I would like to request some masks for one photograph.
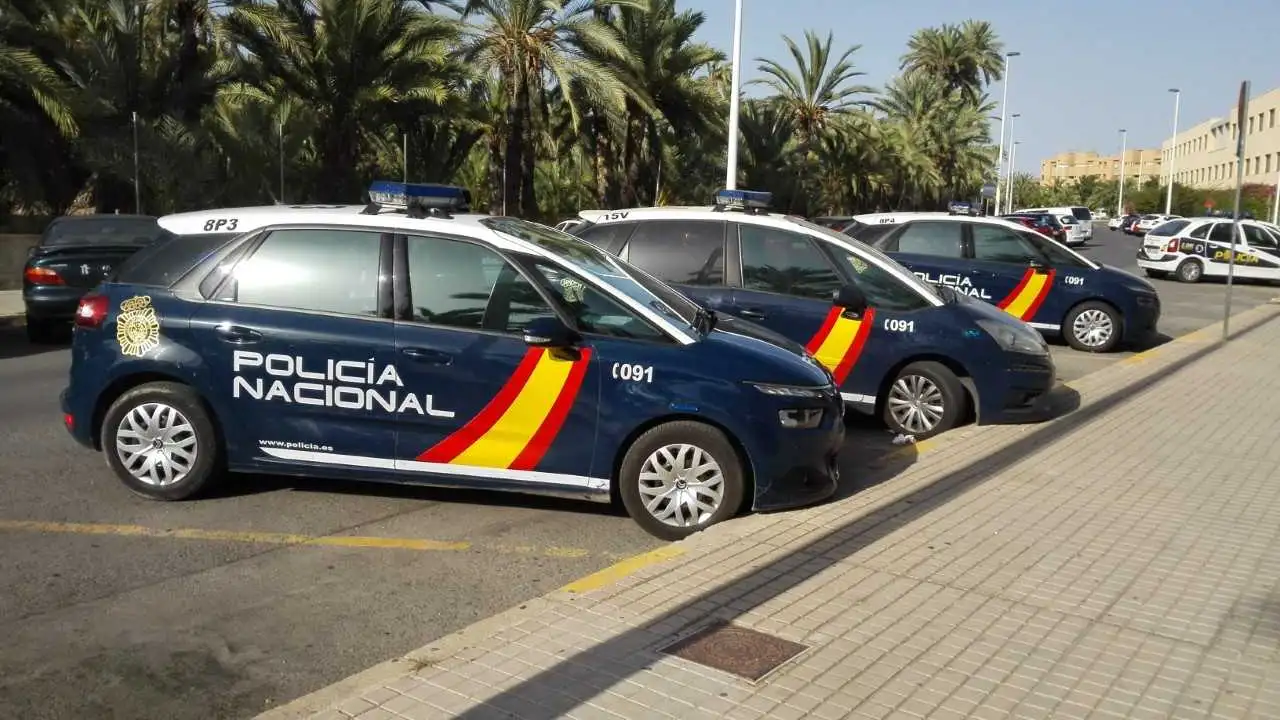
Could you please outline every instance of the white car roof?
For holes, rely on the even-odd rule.
[[[868,225],[904,223],[913,220],[926,219],[936,221],[989,224],[1020,229],[1025,229],[1022,225],[999,217],[955,215],[944,212],[890,212],[856,215],[852,218],[860,223]]]
[[[279,205],[219,209],[171,214],[158,219],[159,226],[179,236],[221,232],[240,235],[270,226],[316,224],[321,226],[385,229],[410,233],[426,231],[480,240],[499,250],[535,255],[582,274],[594,285],[661,328],[682,344],[692,344],[696,340],[687,330],[675,324],[664,314],[633,298],[599,277],[599,272],[534,243],[506,233],[499,232],[482,223],[483,220],[512,220],[501,216],[461,213],[447,217],[412,217],[400,209],[387,207],[374,214],[364,214],[365,205]],[[582,244],[603,255],[608,255],[585,241],[549,227],[538,225],[543,229]],[[208,226],[220,220],[227,221],[221,228]]]

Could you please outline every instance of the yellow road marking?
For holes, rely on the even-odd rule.
[[[468,541],[445,541],[416,538],[329,535],[319,536],[301,534],[246,531],[213,530],[193,528],[159,528],[127,524],[77,523],[15,520],[0,520],[0,531],[89,535],[99,535],[235,542],[253,544],[342,547],[442,552],[454,552],[471,550],[513,554],[538,555],[567,559],[591,557],[593,553],[582,548],[495,545],[477,545]],[[616,554],[596,553],[596,557],[617,558]]]
[[[573,593],[584,593],[613,583],[640,570],[668,559],[682,555],[686,552],[683,547],[673,546],[665,546],[626,559],[565,585],[561,590]]]

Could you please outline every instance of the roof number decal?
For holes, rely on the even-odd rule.
[[[238,218],[217,218],[206,221],[203,227],[205,232],[234,231],[237,227],[238,223]]]
[[[627,219],[629,212],[624,211],[622,212],[611,212],[603,213],[599,216],[599,220],[609,221]]]
[[[880,218],[878,221],[879,224],[894,224],[896,221],[896,219],[891,217],[889,218]]]

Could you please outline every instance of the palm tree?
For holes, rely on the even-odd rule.
[[[317,179],[309,194],[325,202],[355,202],[361,195],[360,169],[390,127],[407,116],[438,113],[461,82],[463,70],[450,55],[450,43],[457,38],[457,23],[423,10],[417,0],[231,0],[231,9],[223,21],[224,30],[241,50],[244,81],[228,91],[270,105],[287,96],[314,116],[314,144],[317,154]]]
[[[602,6],[624,4],[614,0],[467,0],[463,17],[482,16],[482,24],[465,26],[464,56],[485,68],[491,74],[501,78],[506,104],[504,163],[504,181],[501,194],[492,201],[506,198],[509,212],[530,217],[538,215],[534,179],[535,157],[532,138],[534,116],[543,106],[543,93],[550,84],[566,105],[575,130],[582,125],[577,90],[581,90],[594,106],[621,107],[626,90],[615,74],[595,58],[602,56],[623,59],[627,53],[614,31],[594,13]]]
[[[1004,67],[1002,52],[1003,45],[999,42],[991,25],[985,21],[967,20],[961,26],[946,24],[939,27],[925,28],[914,33],[908,42],[908,49],[902,58],[900,68],[909,73],[923,73],[941,80],[950,91],[958,93],[968,101],[976,104],[985,86],[1002,78]]]
[[[833,117],[867,103],[855,97],[873,93],[875,89],[862,84],[852,85],[847,83],[866,74],[856,70],[851,58],[861,45],[851,46],[832,62],[833,37],[830,32],[824,43],[813,31],[805,31],[806,51],[802,52],[798,45],[789,37],[783,36],[795,64],[795,70],[789,69],[770,59],[758,58],[760,71],[767,76],[757,81],[775,90],[777,99],[794,120],[802,145],[806,148],[826,129]]]

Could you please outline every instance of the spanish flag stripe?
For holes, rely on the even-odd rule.
[[[1035,273],[1034,269],[1028,269],[1021,278],[1019,284],[997,305],[1001,309],[1007,309],[1012,303],[1016,301]]]
[[[811,354],[816,354],[819,348],[821,348],[828,336],[841,318],[842,309],[838,307],[832,307],[819,330],[811,339],[806,347],[807,351]]]
[[[535,369],[518,396],[488,431],[452,460],[453,464],[498,468],[509,468],[531,441],[538,429],[550,414],[575,366],[574,360],[558,360],[551,353],[543,353]]]
[[[840,317],[819,348],[813,355],[823,366],[833,371],[840,366],[854,342],[860,327],[860,321]]]
[[[1042,273],[1034,273],[1028,280],[1022,290],[1014,300],[1004,309],[1014,316],[1025,320],[1028,316],[1028,311],[1035,303],[1048,289],[1050,276]]]
[[[551,409],[526,446],[510,465],[510,469],[525,470],[534,470],[555,439],[575,402],[589,366],[591,351],[587,349],[582,349],[559,393]]]
[[[1025,321],[1030,321],[1034,319],[1036,314],[1048,295],[1052,287],[1056,271],[1050,270],[1047,274],[1045,281],[1039,293],[1028,309],[1023,314],[1021,319]]]
[[[503,415],[520,394],[532,375],[545,351],[540,348],[530,348],[512,375],[500,390],[484,408],[461,428],[418,456],[417,461],[447,463],[452,461],[469,446],[487,433]]]
[[[833,372],[837,385],[842,385],[859,358],[867,339],[874,324],[874,309],[868,308],[860,321],[849,321],[857,323],[858,327],[853,341],[839,364]]]

